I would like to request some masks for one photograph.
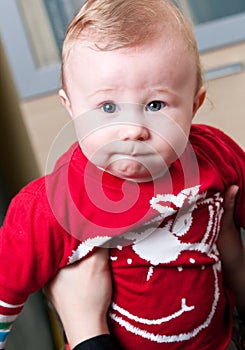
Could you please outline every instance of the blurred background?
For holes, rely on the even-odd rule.
[[[61,85],[60,72],[60,58],[62,43],[68,23],[85,1],[76,0],[0,0],[0,99],[1,103],[0,134],[0,222],[4,217],[6,208],[13,195],[25,184],[35,178],[44,174],[51,145],[61,129],[69,122],[69,117],[59,100],[57,92]],[[245,147],[245,33],[245,0],[172,0],[193,24],[203,65],[205,81],[208,93],[206,101],[196,117],[195,123],[207,123],[222,129],[239,143],[241,147]],[[49,319],[40,292],[32,297],[18,323],[6,350],[41,350],[62,349],[64,344],[54,345],[53,336],[49,331]],[[63,152],[62,146],[57,151],[57,156]],[[29,329],[27,338],[25,329],[27,324]],[[37,315],[33,324],[33,313]]]

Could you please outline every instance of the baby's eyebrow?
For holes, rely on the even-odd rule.
[[[166,94],[170,95],[175,96],[177,97],[177,93],[176,95],[175,91],[165,88],[152,88],[151,90],[150,88],[150,93],[152,94],[156,93],[161,94]]]

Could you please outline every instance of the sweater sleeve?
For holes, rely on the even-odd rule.
[[[40,195],[24,190],[19,193],[11,202],[3,225],[0,230],[0,349],[4,349],[5,341],[13,323],[21,311],[25,302],[30,294],[38,290],[47,282],[49,278],[53,277],[57,271],[59,263],[62,257],[62,250],[61,242],[57,241],[58,235],[55,237],[48,213],[43,204],[43,200]],[[52,257],[50,253],[53,252]]]
[[[73,350],[120,350],[119,346],[117,345],[111,335],[107,334],[102,334],[82,342],[76,346]]]

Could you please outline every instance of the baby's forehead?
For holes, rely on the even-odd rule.
[[[151,70],[151,81],[156,80],[160,86],[160,79],[164,76],[165,72],[172,71],[172,75],[173,81],[177,76],[181,77],[185,76],[185,72],[188,71],[190,76],[195,75],[195,69],[193,69],[195,62],[189,54],[182,40],[179,44],[173,43],[171,38],[167,36],[160,44],[159,38],[140,45],[120,48],[113,50],[101,50],[95,49],[88,43],[84,42],[74,46],[68,60],[65,68],[66,78],[66,84],[70,87],[82,87],[85,79],[88,87],[95,82],[100,86],[103,84],[107,86],[116,85],[119,81],[127,84],[120,86],[126,90],[129,83],[133,78],[135,82],[131,87],[136,85],[136,80],[141,88],[151,83],[146,80],[147,72]],[[124,79],[125,74],[129,77]]]

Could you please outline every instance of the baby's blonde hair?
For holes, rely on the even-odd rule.
[[[202,84],[202,74],[199,54],[196,41],[191,26],[182,14],[179,9],[168,0],[87,0],[85,4],[74,18],[70,24],[67,31],[63,46],[62,59],[62,85],[66,91],[65,74],[65,66],[74,44],[80,41],[88,41],[94,49],[103,50],[113,50],[125,47],[131,47],[145,43],[157,36],[161,41],[161,30],[168,27],[171,31],[176,33],[176,30],[181,33],[186,43],[187,47],[194,55],[197,73],[196,90],[198,91]]]

